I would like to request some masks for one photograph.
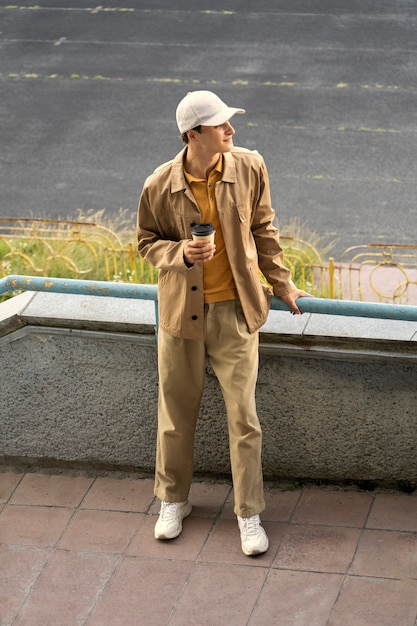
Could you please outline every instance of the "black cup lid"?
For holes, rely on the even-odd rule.
[[[200,224],[193,224],[191,230],[192,234],[199,236],[203,236],[212,234],[212,233],[216,231],[212,223],[204,223]]]

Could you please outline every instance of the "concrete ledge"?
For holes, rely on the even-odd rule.
[[[0,305],[0,348],[2,393],[0,423],[1,432],[0,457],[3,463],[20,462],[73,466],[81,465],[153,471],[158,387],[154,305],[151,301],[62,294],[24,293]],[[258,410],[264,433],[264,469],[266,478],[274,478],[401,482],[417,486],[417,384],[417,335],[415,322],[365,319],[311,314],[295,317],[286,312],[272,311],[261,333],[260,366],[257,394]],[[228,474],[230,470],[224,405],[216,378],[208,363],[206,386],[196,436],[195,471],[214,476]]]

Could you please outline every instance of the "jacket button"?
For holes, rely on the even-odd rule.
[[[191,289],[192,291],[196,291],[198,289],[197,286],[196,287],[195,285],[191,287]]]
[[[192,321],[193,319],[194,321],[198,319],[198,316],[197,315],[193,315],[192,317]]]

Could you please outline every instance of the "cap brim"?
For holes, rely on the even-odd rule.
[[[207,126],[215,126],[223,124],[232,118],[236,114],[244,114],[246,110],[239,108],[226,107],[228,108],[223,110],[219,113],[205,121],[202,125]]]

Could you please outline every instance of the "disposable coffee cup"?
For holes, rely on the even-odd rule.
[[[191,229],[192,237],[194,241],[207,241],[214,244],[215,229],[212,223],[203,223],[201,224],[194,224]]]

